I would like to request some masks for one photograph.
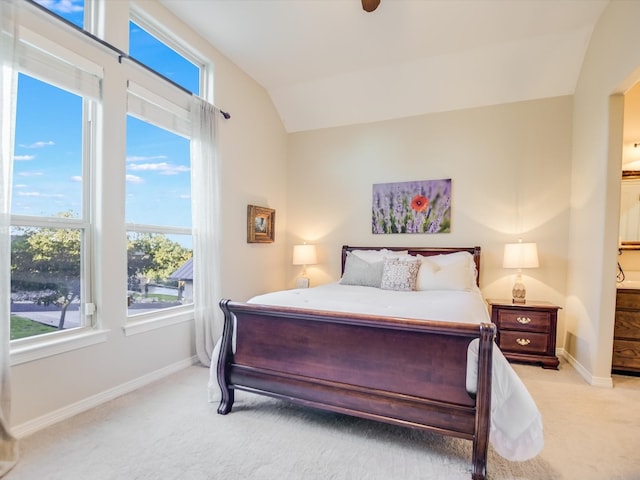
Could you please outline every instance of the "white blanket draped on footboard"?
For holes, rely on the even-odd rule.
[[[370,287],[346,285],[334,283],[312,288],[281,291],[254,297],[248,303],[388,316],[479,324],[483,322],[490,323],[487,307],[478,288],[468,291],[451,291],[437,290],[400,292]],[[493,349],[493,366],[490,443],[498,454],[509,460],[522,461],[535,457],[543,448],[543,428],[540,414],[529,392],[496,345]],[[469,345],[467,357],[467,391],[476,392],[477,370],[477,339]],[[217,361],[212,361],[210,370],[209,401],[219,401],[220,395],[216,370]],[[214,352],[214,360],[218,357],[219,343]]]

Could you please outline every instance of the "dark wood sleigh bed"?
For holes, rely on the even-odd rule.
[[[228,414],[232,408],[236,389],[287,400],[313,407],[414,428],[424,429],[472,441],[472,479],[485,479],[490,425],[492,354],[495,326],[489,323],[473,324],[418,320],[235,302],[225,299],[220,302],[225,319],[217,366],[218,383],[222,393],[218,414]],[[479,339],[476,393],[467,393],[467,349],[473,339]],[[464,248],[409,248],[409,254],[427,256],[466,251],[472,253],[479,273],[480,247]],[[347,251],[373,248],[344,246],[342,250],[342,267],[344,272]],[[392,250],[408,250],[404,248],[388,248]]]

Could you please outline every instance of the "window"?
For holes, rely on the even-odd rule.
[[[130,45],[129,52],[130,56],[181,87],[196,95],[200,95],[200,69],[191,61],[171,47],[154,36],[139,25],[142,21],[130,21]]]
[[[82,210],[82,161],[83,105],[81,97],[24,74],[19,74],[16,120],[16,128],[12,214],[51,217],[66,211],[70,216],[77,218]]]
[[[131,322],[132,332],[191,318],[192,298],[191,256],[192,252],[190,132],[189,108],[192,93],[200,92],[201,68],[168,43],[160,42],[158,32],[141,20],[145,30],[132,37],[132,51],[139,55],[137,61],[114,61],[114,53],[65,22],[50,21],[41,33],[21,24],[16,54],[19,73],[16,102],[17,108],[11,214],[11,293],[11,318],[12,348],[26,359],[33,344],[45,354],[65,345],[95,342],[104,337],[99,329],[88,330],[99,323],[109,328],[120,323],[118,316],[96,317],[93,300],[98,292],[109,307],[129,303],[128,315],[148,319],[159,311],[166,312],[152,318],[159,322]],[[112,231],[127,232],[119,252],[128,259],[126,272],[123,263],[115,262],[113,280],[110,269],[100,269],[100,282],[93,282],[94,262],[105,258],[96,234],[105,242],[120,242]],[[127,106],[102,100],[102,80],[106,74],[127,79]],[[82,10],[91,9],[94,1],[38,2],[53,13],[76,14],[75,26],[81,25]],[[114,204],[124,208],[125,218],[106,215],[112,195],[102,176],[97,184],[95,173],[105,171],[109,181],[119,182]],[[109,106],[108,126],[126,127],[126,136],[110,137],[101,115]],[[94,287],[113,282],[121,282],[122,289],[93,292]],[[28,14],[50,17],[43,9],[29,6]],[[114,150],[102,148],[96,156],[97,145],[114,142]],[[152,59],[154,50],[165,56],[161,62]],[[103,229],[95,231],[95,219],[101,219]],[[151,71],[155,67],[171,82]],[[121,162],[116,170],[111,162]],[[111,152],[124,152],[115,157]],[[48,342],[53,337],[62,341]]]
[[[195,64],[160,39],[160,35],[147,24],[141,28],[142,19],[130,23],[130,55],[142,64],[171,81],[169,83],[134,66],[128,88],[126,182],[127,272],[127,285],[129,304],[129,317],[161,309],[193,303],[193,279],[191,265],[192,252],[191,219],[191,172],[189,130],[189,95],[184,91],[199,93],[201,71]]]
[[[11,340],[83,326],[84,320],[80,307],[83,290],[81,269],[82,261],[83,229],[54,227],[12,227],[11,324]]]
[[[127,126],[126,222],[128,227],[127,240],[129,315],[135,315],[159,309],[192,303],[192,272],[190,267],[192,254],[191,227],[191,200],[190,145],[188,140],[173,133],[128,115]]]
[[[82,29],[84,26],[84,0],[36,0],[36,2],[53,13],[61,17]]]
[[[89,281],[88,266],[84,252],[88,234],[88,203],[84,194],[88,164],[84,153],[91,150],[82,139],[89,137],[84,126],[91,124],[86,121],[91,111],[90,100],[23,73],[19,73],[18,84],[13,184],[12,191],[11,292],[11,340],[85,326],[88,322],[80,307],[87,299]]]

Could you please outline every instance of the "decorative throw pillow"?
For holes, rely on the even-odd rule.
[[[341,284],[350,285],[369,286],[379,288],[381,283],[383,264],[383,259],[371,263],[347,251],[344,272],[340,281]]]
[[[416,279],[421,263],[419,259],[411,258],[412,259],[402,258],[388,258],[384,260],[381,284],[381,289],[404,291],[411,291],[416,289]]]

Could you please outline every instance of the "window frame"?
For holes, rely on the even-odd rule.
[[[125,328],[125,334],[141,333],[153,328],[153,322],[157,320],[157,327],[169,325],[193,318],[194,304],[192,302],[187,304],[131,315],[127,310],[127,318]],[[134,223],[127,222],[124,220],[125,232],[145,233],[171,235],[171,234],[186,235],[193,236],[193,227],[182,227],[167,225],[159,226],[161,225]],[[161,122],[165,125],[160,124],[151,117],[138,113],[134,114],[127,108],[127,115],[133,116],[139,120],[150,124],[156,127],[184,137],[184,135],[173,128],[167,128],[166,122]],[[171,320],[173,316],[176,316],[175,321]],[[186,137],[190,142],[190,138]]]
[[[124,62],[127,80],[127,114],[137,119],[185,138],[190,141],[190,100],[193,94],[170,79],[132,58],[132,62]],[[127,319],[124,329],[126,335],[141,333],[154,328],[192,319],[195,307],[193,302],[188,304],[132,315],[127,310]],[[199,88],[201,95],[205,84],[204,79],[207,74],[206,64],[192,53],[181,47],[175,39],[163,34],[160,30],[161,26],[137,9],[132,8],[129,19],[157,40],[173,50],[199,68]],[[175,234],[193,236],[193,227],[161,226],[151,224],[129,223],[125,221],[125,232]]]
[[[19,52],[16,63],[18,72],[35,79],[79,96],[82,102],[82,140],[81,157],[82,179],[80,218],[70,218],[15,214],[10,215],[10,227],[22,227],[76,229],[81,231],[80,276],[81,291],[79,313],[82,321],[79,327],[16,339],[10,341],[10,353],[11,365],[16,365],[106,341],[107,331],[100,328],[95,313],[93,263],[94,199],[92,195],[97,151],[97,115],[100,100],[96,98],[95,86],[91,85],[91,76],[97,76],[102,81],[102,69],[91,60],[72,51],[60,44],[50,44],[45,38],[20,24]],[[73,82],[64,76],[70,72],[70,65],[80,71],[81,86],[68,87]]]
[[[155,19],[134,5],[131,5],[129,21],[133,22],[143,29],[150,35],[176,52],[194,65],[199,68],[199,93],[194,93],[188,92],[188,90],[176,83],[159,72],[152,71],[161,78],[187,93],[195,95],[205,99],[209,98],[211,91],[208,80],[211,76],[211,69],[209,64],[194,50],[188,49],[183,46],[187,43],[177,36],[173,35],[167,35],[167,32],[171,33],[171,30]]]

